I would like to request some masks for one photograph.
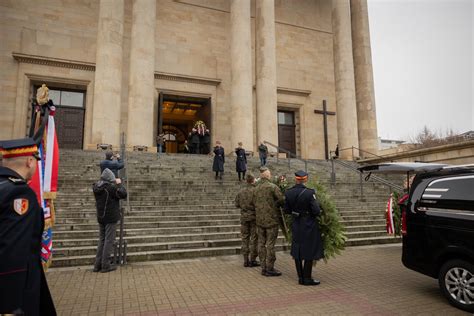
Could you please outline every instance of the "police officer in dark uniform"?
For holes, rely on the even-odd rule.
[[[285,213],[292,215],[292,237],[291,254],[294,259],[299,280],[299,284],[304,285],[317,285],[321,282],[311,278],[313,261],[318,260],[324,257],[323,245],[317,217],[321,214],[321,210],[315,196],[315,191],[304,186],[308,179],[308,174],[304,171],[299,170],[295,174],[295,179],[296,185],[289,189],[285,193],[285,204],[284,209]]]
[[[27,181],[31,179],[35,173],[37,164],[39,159],[37,146],[32,138],[20,139],[0,142],[0,149],[3,159],[0,169],[0,314],[51,315],[56,315],[54,304],[51,297],[44,273],[41,261],[41,244],[44,222],[44,215],[33,190],[27,185]]]

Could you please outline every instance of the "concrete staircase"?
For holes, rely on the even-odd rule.
[[[128,261],[165,260],[236,254],[240,252],[240,232],[239,211],[233,205],[235,194],[243,184],[237,181],[234,158],[229,157],[226,161],[226,170],[223,181],[216,181],[211,171],[212,159],[207,156],[185,155],[164,155],[159,158],[153,153],[128,153],[128,162],[130,209],[125,216],[125,238],[128,243]],[[88,151],[72,151],[62,150],[61,155],[58,197],[56,203],[56,221],[53,238],[54,252],[53,267],[88,265],[93,264],[98,238],[98,230],[95,212],[95,202],[91,188],[100,175],[98,164],[103,157],[103,153]],[[309,165],[309,172],[327,186],[335,201],[347,230],[348,246],[398,242],[399,240],[386,235],[384,214],[389,188],[370,182],[364,183],[364,198],[360,200],[359,177],[355,172],[337,168],[337,184],[331,188],[328,162],[316,161]],[[290,179],[295,170],[304,168],[304,163],[292,160],[290,171],[286,160],[278,162],[270,158],[269,166],[274,175],[287,174]],[[259,162],[257,158],[249,158],[249,170],[258,175]],[[277,243],[278,251],[288,247],[281,235]]]

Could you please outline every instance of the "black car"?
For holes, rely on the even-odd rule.
[[[441,290],[452,305],[469,312],[474,312],[474,165],[456,166],[450,166],[439,164],[415,163],[387,163],[358,168],[363,172],[396,173],[416,174],[411,186],[401,206],[402,216],[403,249],[402,262],[408,268],[438,279]]]

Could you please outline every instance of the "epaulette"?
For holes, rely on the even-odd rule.
[[[9,177],[8,180],[15,184],[25,184],[26,182],[25,180],[18,178],[13,177]]]

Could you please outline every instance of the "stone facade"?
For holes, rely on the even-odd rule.
[[[357,0],[355,4],[345,0],[83,0],[9,1],[0,0],[0,84],[3,94],[0,100],[0,139],[16,138],[26,136],[30,115],[29,100],[33,94],[34,86],[43,82],[51,86],[85,91],[84,113],[83,148],[96,148],[97,143],[108,143],[118,146],[120,132],[128,132],[128,146],[139,145],[154,147],[158,121],[158,94],[162,93],[188,97],[211,98],[210,127],[213,141],[220,139],[229,152],[241,137],[247,150],[253,150],[261,140],[278,143],[276,109],[293,111],[296,117],[295,138],[297,154],[305,158],[324,158],[323,117],[314,113],[314,109],[322,109],[322,101],[327,99],[328,111],[336,111],[336,116],[328,116],[329,148],[364,145],[366,149],[377,140],[370,57],[370,38],[368,33],[366,0]],[[239,31],[241,23],[250,23],[250,30]],[[251,132],[236,132],[240,125]],[[341,14],[335,11],[342,5],[345,11]]]

